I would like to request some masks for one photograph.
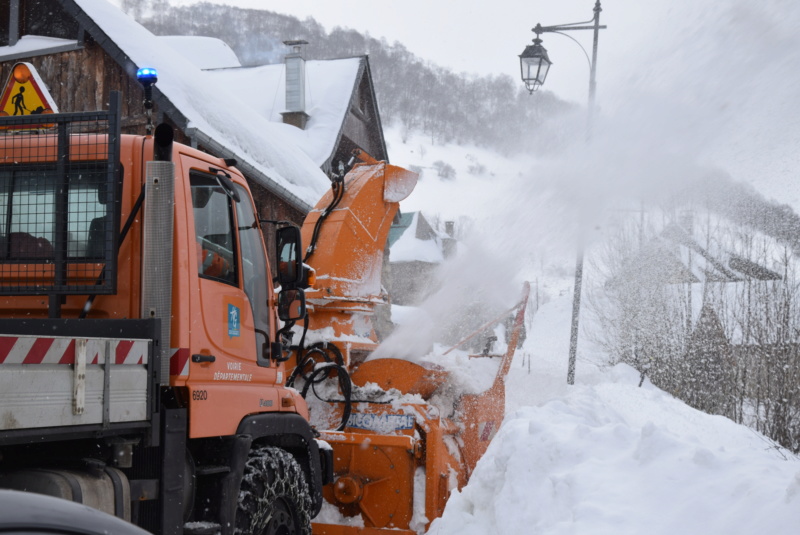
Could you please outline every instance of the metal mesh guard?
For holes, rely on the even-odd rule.
[[[39,295],[110,294],[116,291],[118,216],[117,172],[119,159],[119,116],[112,104],[112,111],[9,117],[0,117],[0,295]]]

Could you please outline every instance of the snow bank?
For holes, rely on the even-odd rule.
[[[450,499],[443,517],[433,523],[430,535],[494,533],[511,534],[708,534],[797,533],[800,522],[800,460],[750,429],[719,416],[711,416],[695,410],[646,382],[639,388],[639,373],[624,364],[602,371],[585,358],[578,361],[577,385],[566,386],[566,350],[568,341],[569,293],[541,307],[522,352],[518,352],[507,386],[510,413],[465,488]],[[530,373],[518,364],[532,358],[533,367]],[[584,354],[591,354],[591,345],[581,341]]]
[[[448,314],[459,307],[458,292],[465,296],[481,288],[485,297],[487,282],[476,274],[494,273],[492,260],[503,260],[501,244],[514,255],[513,263],[546,297],[530,323],[523,350],[518,350],[506,383],[507,418],[466,487],[451,498],[442,518],[431,524],[432,535],[509,534],[750,534],[754,533],[795,534],[800,524],[800,460],[752,430],[724,418],[700,413],[646,382],[639,388],[639,374],[625,365],[603,370],[604,355],[584,335],[594,328],[588,315],[582,314],[575,387],[566,385],[575,240],[565,239],[573,212],[568,209],[570,196],[552,189],[527,187],[508,171],[504,179],[483,183],[482,177],[468,175],[448,183],[426,175],[402,209],[436,209],[424,203],[440,204],[442,213],[453,211],[453,205],[470,205],[476,196],[490,199],[465,212],[476,218],[475,230],[494,230],[494,240],[483,238],[499,256],[484,254],[462,261],[452,273],[475,277],[452,276],[460,285],[421,307],[441,324],[447,324]],[[408,338],[397,333],[404,348],[438,329],[410,319]],[[435,157],[455,162],[464,160],[456,147],[437,147],[443,152]],[[400,165],[425,164],[418,153],[409,152]],[[528,211],[507,208],[516,205],[492,196],[501,191]],[[586,285],[602,284],[587,264]],[[414,147],[401,144],[393,131],[388,132],[394,147]],[[559,244],[573,255],[557,256]],[[519,189],[514,196],[508,193],[515,184]]]
[[[436,522],[430,534],[504,533],[508,534],[555,533],[707,534],[712,533],[796,533],[800,515],[800,461],[773,447],[760,436],[721,417],[708,416],[691,409],[656,389],[638,389],[635,380],[626,384],[608,384],[574,387],[565,398],[553,400],[540,407],[526,407],[509,416],[463,492],[452,497],[442,519]]]

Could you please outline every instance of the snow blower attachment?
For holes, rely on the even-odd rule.
[[[304,243],[310,243],[306,260],[316,273],[316,287],[307,289],[308,319],[295,357],[297,364],[288,384],[297,384],[309,403],[312,419],[322,439],[333,447],[333,482],[323,488],[326,505],[312,527],[317,535],[373,534],[388,532],[408,535],[425,532],[431,521],[441,515],[451,491],[463,487],[503,420],[505,407],[504,382],[522,329],[529,288],[526,283],[521,302],[499,318],[496,323],[514,317],[506,354],[482,356],[498,357],[497,372],[491,387],[479,394],[452,393],[442,396],[443,389],[451,388],[449,371],[439,366],[393,358],[368,358],[379,343],[371,323],[377,305],[388,301],[380,285],[384,246],[399,202],[412,192],[417,175],[386,163],[359,164],[323,198],[307,218],[302,229]],[[440,403],[447,396],[456,403]]]

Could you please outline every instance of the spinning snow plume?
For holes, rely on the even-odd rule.
[[[461,251],[454,259],[444,263],[438,271],[436,285],[438,289],[420,305],[418,313],[411,316],[407,322],[399,326],[376,351],[371,358],[402,358],[415,361],[432,352],[434,343],[453,345],[461,341],[486,322],[514,305],[520,294],[521,282],[516,279],[515,267],[503,256],[494,256],[494,252],[473,241],[468,244],[462,244]]]

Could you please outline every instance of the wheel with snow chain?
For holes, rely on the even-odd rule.
[[[307,481],[302,469],[292,455],[282,449],[264,446],[255,448],[250,454],[246,464],[240,490],[235,521],[235,534],[240,535],[311,535],[310,513],[312,504]]]

